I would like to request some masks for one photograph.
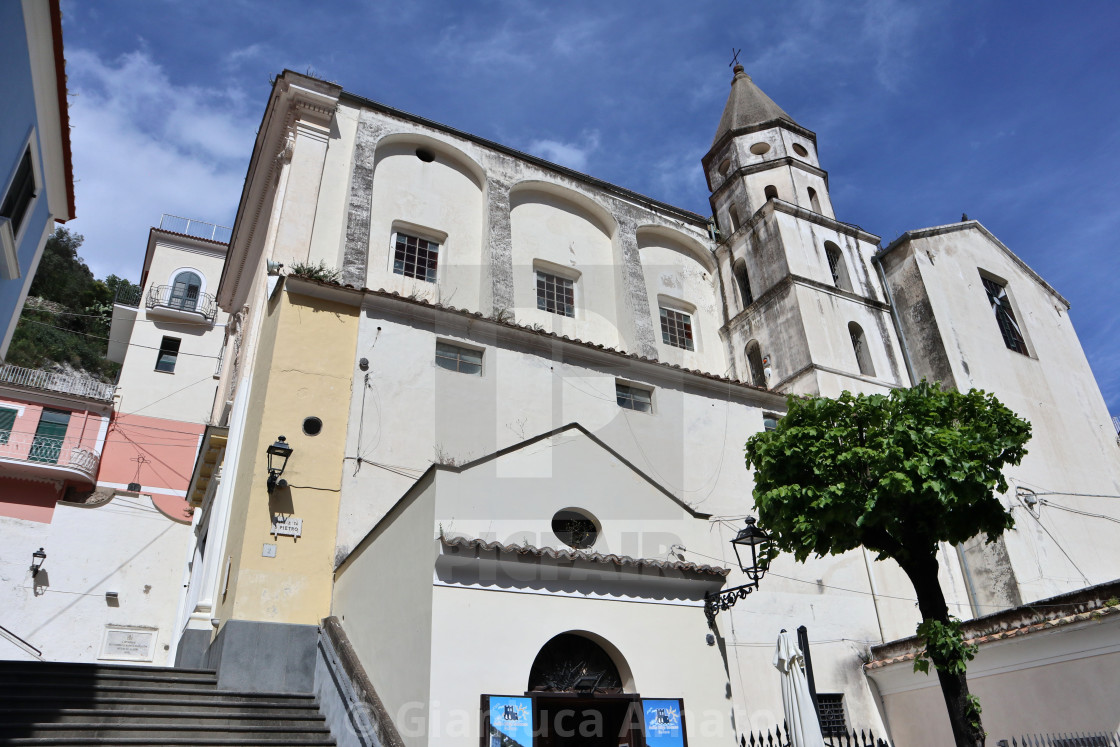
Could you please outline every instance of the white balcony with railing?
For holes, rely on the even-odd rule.
[[[26,388],[72,395],[111,403],[116,387],[87,376],[20,367],[4,363],[0,368],[0,384],[9,384]]]
[[[100,456],[87,445],[80,444],[76,439],[46,436],[16,431],[0,430],[0,474],[18,477],[61,480],[66,479],[77,479],[92,483],[97,475]]]

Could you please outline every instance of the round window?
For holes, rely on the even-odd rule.
[[[719,175],[725,177],[730,169],[731,163],[729,159],[724,159],[721,163],[718,168]]]
[[[423,162],[428,163],[434,161],[435,155],[433,151],[423,148],[418,148],[415,152],[417,158]]]
[[[765,142],[759,142],[750,146],[750,152],[755,155],[762,155],[766,153],[770,150],[770,145]]]
[[[808,157],[809,154],[807,149],[799,143],[794,143],[792,147],[795,153],[799,156],[804,157]]]
[[[551,526],[553,533],[563,542],[574,549],[583,549],[590,548],[596,541],[599,531],[598,522],[589,514],[577,509],[566,509],[558,512],[553,517]]]
[[[322,429],[322,421],[317,417],[307,417],[303,422],[303,432],[307,435],[313,436],[319,434]]]

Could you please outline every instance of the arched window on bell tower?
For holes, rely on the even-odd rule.
[[[734,275],[739,289],[744,310],[753,303],[754,299],[745,262],[740,260],[734,265]]]
[[[771,199],[778,199],[779,197],[777,189],[774,185],[768,185],[764,187],[764,194],[767,201]]]
[[[765,372],[759,344],[757,340],[751,340],[746,347],[746,354],[750,378],[750,383],[755,386],[766,387]]]
[[[856,322],[850,322],[848,328],[860,373],[866,376],[875,376],[875,370],[866,342],[865,336],[861,327]]]
[[[842,253],[839,247],[834,243],[827,240],[824,244],[825,251],[833,283],[837,288],[842,290],[851,291],[852,287]]]
[[[821,205],[816,190],[810,187],[807,190],[811,208],[815,213],[821,213]]]

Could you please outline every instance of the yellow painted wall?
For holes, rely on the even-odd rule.
[[[222,622],[232,619],[317,625],[330,611],[332,580],[341,477],[358,326],[358,307],[295,293],[290,282],[267,303],[254,365],[253,381],[234,491],[227,555],[232,558],[228,590],[218,609]],[[282,434],[293,449],[283,476],[290,486],[267,494],[267,447]],[[272,513],[304,519],[300,538],[270,535]],[[303,432],[303,419],[312,416],[322,419],[322,431],[313,437]],[[276,544],[276,557],[262,557],[262,546]]]

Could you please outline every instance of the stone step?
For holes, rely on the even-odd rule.
[[[141,737],[149,739],[152,744],[163,744],[168,739],[188,739],[227,738],[267,740],[297,736],[324,739],[330,739],[330,731],[324,725],[294,728],[286,724],[274,721],[269,725],[223,724],[160,722],[145,724],[88,722],[68,723],[37,723],[5,729],[5,734],[17,738],[100,738],[123,739]]]
[[[210,669],[196,669],[139,665],[97,663],[12,660],[0,660],[0,676],[10,672],[19,672],[41,677],[45,673],[69,672],[78,673],[92,673],[148,674],[156,676],[173,676],[184,678],[215,679],[217,671]]]
[[[249,693],[217,690],[212,688],[172,687],[152,687],[136,685],[101,685],[86,687],[70,684],[61,685],[32,680],[17,686],[9,683],[0,684],[0,703],[5,703],[10,698],[20,697],[55,701],[61,698],[72,700],[85,698],[90,701],[96,701],[106,697],[122,698],[137,697],[174,697],[179,700],[194,700],[212,701],[216,699],[226,699],[245,702],[268,700],[287,702],[314,701],[314,695],[286,693]]]
[[[295,731],[303,729],[315,729],[325,724],[325,716],[316,711],[301,709],[297,711],[281,710],[275,714],[247,713],[236,711],[216,712],[202,712],[192,709],[169,710],[111,709],[51,709],[47,708],[25,709],[2,708],[0,712],[0,720],[5,733],[13,733],[30,725],[49,724],[103,724],[107,723],[148,724],[176,724],[183,721],[208,725],[273,726],[283,724]]]
[[[94,670],[86,671],[60,670],[52,671],[22,671],[14,670],[0,670],[0,688],[7,686],[17,686],[22,687],[28,684],[55,687],[83,687],[120,686],[136,685],[145,687],[214,689],[217,685],[217,677],[212,674],[206,677],[195,674],[181,676],[168,673],[130,672]]]
[[[150,747],[155,743],[161,747],[165,745],[186,745],[232,747],[258,747],[262,745],[312,745],[318,747],[335,747],[335,741],[328,737],[297,735],[281,735],[269,739],[234,737],[187,738],[175,737],[160,737],[157,742],[147,736],[129,737],[125,738],[84,736],[78,737],[34,737],[5,739],[3,744],[14,746],[35,746],[48,747],[66,745],[88,745],[105,746],[146,745]]]
[[[162,713],[189,714],[202,718],[216,718],[229,717],[298,719],[319,717],[320,713],[315,704],[290,704],[263,702],[243,702],[227,700],[211,703],[199,701],[185,702],[173,699],[156,699],[124,698],[100,700],[93,703],[97,708],[84,707],[91,704],[84,700],[70,702],[58,700],[46,704],[39,700],[20,707],[22,701],[14,698],[4,702],[0,712],[0,722],[33,720],[52,721],[52,714],[73,713],[103,713],[134,712],[140,714]]]

